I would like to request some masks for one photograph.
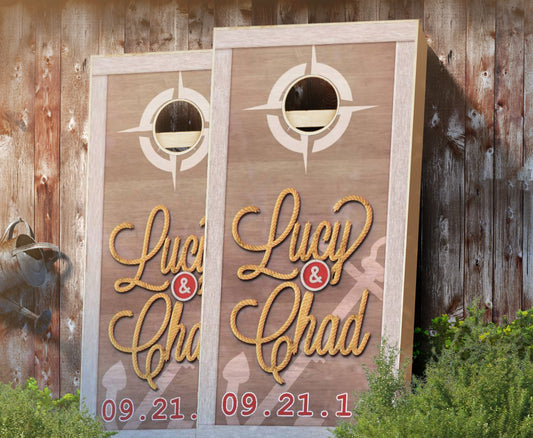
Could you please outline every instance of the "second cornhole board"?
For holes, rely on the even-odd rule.
[[[201,51],[103,57],[93,57],[91,78],[90,144],[88,174],[87,263],[85,281],[84,319],[82,352],[81,395],[90,411],[103,419],[107,430],[119,431],[120,436],[145,436],[150,433],[166,436],[195,437],[197,397],[199,333],[203,263],[204,225],[212,51]]]
[[[220,29],[215,30],[212,125],[208,183],[205,295],[203,300],[198,422],[197,437],[327,436],[339,420],[350,419],[355,393],[367,389],[363,365],[370,365],[383,340],[411,355],[415,289],[426,46],[418,21]]]

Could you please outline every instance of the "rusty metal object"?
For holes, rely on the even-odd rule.
[[[60,250],[56,245],[44,242],[36,242],[34,233],[28,223],[21,218],[17,218],[9,224],[0,240],[0,296],[18,287],[41,287],[47,280],[49,271],[53,263],[59,258]],[[39,316],[6,297],[0,297],[0,303],[5,304],[26,317],[33,319],[36,333],[41,334],[47,330],[51,320],[51,310],[45,310]],[[15,227],[19,224],[24,224],[26,228],[26,234],[20,234],[13,238]],[[52,250],[52,255],[47,261],[43,250]]]

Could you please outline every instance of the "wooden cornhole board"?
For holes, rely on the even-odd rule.
[[[426,46],[418,21],[395,22],[359,23],[222,29],[215,31],[213,78],[211,150],[209,158],[205,292],[203,303],[199,400],[197,437],[274,437],[329,436],[328,428],[350,418],[355,394],[367,388],[362,364],[370,365],[383,339],[411,356],[415,289]]]
[[[108,429],[121,431],[121,436],[146,436],[148,430],[162,436],[194,436],[196,423],[199,335],[203,266],[204,226],[212,52],[202,51],[113,57],[93,57],[92,65],[87,234],[87,262],[85,288],[81,393],[90,411],[103,418]]]

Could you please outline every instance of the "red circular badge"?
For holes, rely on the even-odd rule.
[[[187,301],[193,298],[197,291],[198,287],[198,283],[194,275],[188,272],[179,272],[173,279],[171,285],[171,291],[173,295],[177,300],[182,301]]]
[[[306,289],[312,292],[316,292],[321,290],[326,287],[329,282],[330,278],[330,270],[326,263],[320,260],[311,260],[306,263],[301,271],[300,275],[300,279],[302,283]]]

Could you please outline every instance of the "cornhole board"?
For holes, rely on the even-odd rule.
[[[328,428],[350,418],[356,394],[367,388],[363,365],[371,366],[383,339],[409,357],[412,349],[425,82],[426,45],[418,21],[359,23],[220,29],[215,30],[214,48],[211,145],[209,157],[205,293],[203,305],[197,437],[274,437],[329,436]]]
[[[204,227],[212,51],[200,51],[111,57],[93,57],[92,61],[87,216],[87,254],[82,351],[81,394],[90,411],[103,419],[107,429],[120,431],[120,436],[143,436],[157,431],[158,436],[192,437],[196,426],[199,336],[203,266]]]

